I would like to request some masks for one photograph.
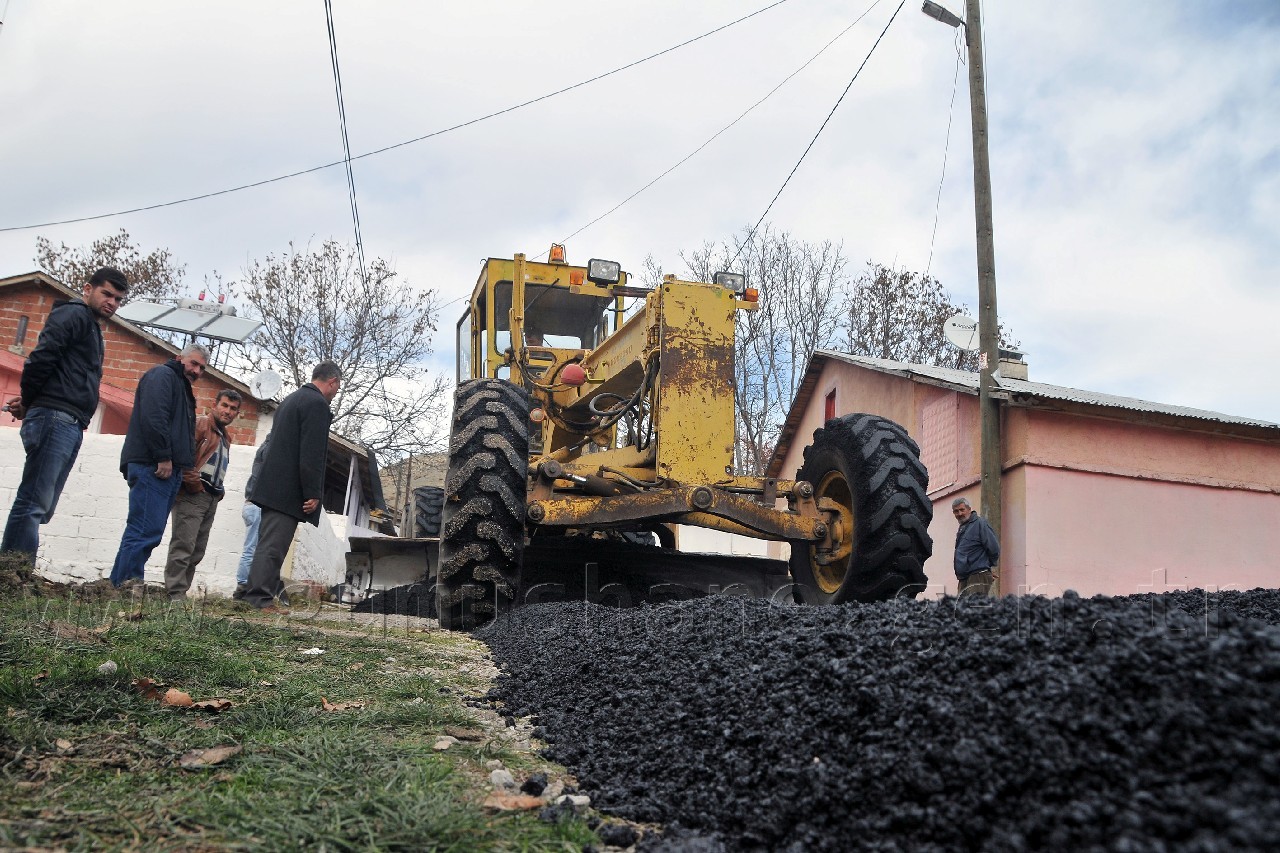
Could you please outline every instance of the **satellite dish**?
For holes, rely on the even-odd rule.
[[[259,400],[270,400],[279,392],[283,384],[282,376],[272,369],[264,369],[253,377],[249,384],[251,393]]]
[[[980,347],[978,329],[978,324],[976,320],[964,314],[958,314],[945,321],[944,328],[944,335],[951,344],[964,351],[977,351]]]

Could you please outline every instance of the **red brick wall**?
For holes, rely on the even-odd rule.
[[[104,323],[105,354],[103,384],[124,393],[113,394],[104,388],[103,398],[108,409],[103,419],[103,432],[123,432],[129,412],[113,407],[107,398],[131,400],[141,376],[149,369],[173,357],[169,351],[113,322]],[[38,282],[0,287],[0,345],[21,357],[28,355],[35,345],[46,318],[55,301],[65,298],[60,292]],[[259,403],[243,391],[209,374],[194,384],[197,415],[206,414],[212,409],[218,392],[226,387],[238,390],[244,395],[239,418],[230,429],[232,443],[253,444],[260,413]],[[22,314],[29,318],[25,339],[21,344],[14,344]],[[21,353],[14,347],[21,346]]]

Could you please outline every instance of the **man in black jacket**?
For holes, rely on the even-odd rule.
[[[190,344],[182,350],[179,356],[147,371],[139,383],[122,452],[120,469],[130,486],[128,517],[110,577],[113,586],[119,587],[127,581],[143,581],[145,563],[160,540],[181,484],[183,470],[193,467],[195,455],[194,438],[195,402],[191,384],[200,378],[207,366],[208,352],[202,345]]]
[[[84,286],[82,298],[56,304],[49,314],[35,347],[24,365],[20,383],[21,395],[8,400],[5,409],[23,423],[19,433],[26,453],[25,466],[0,544],[0,552],[22,552],[34,560],[38,545],[39,526],[50,521],[63,488],[80,450],[83,435],[98,406],[104,350],[100,320],[113,316],[128,292],[127,276],[115,268],[104,267],[96,271]]]
[[[252,492],[247,498],[262,509],[258,540],[243,600],[256,608],[269,612],[283,612],[272,603],[280,588],[280,570],[299,522],[305,521],[317,526],[321,512],[329,429],[332,419],[330,404],[340,389],[341,371],[334,362],[322,362],[313,370],[312,381],[286,397],[275,413],[270,438],[271,442]]]
[[[954,554],[954,569],[959,582],[958,595],[985,595],[998,594],[994,571],[1000,556],[1000,545],[995,533],[987,521],[974,512],[968,500],[962,496],[953,501],[953,514],[959,523]]]

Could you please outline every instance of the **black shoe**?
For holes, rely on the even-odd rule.
[[[231,597],[236,600],[242,600],[247,592],[247,584],[238,584],[235,589]]]
[[[282,590],[277,597],[279,604],[283,607],[290,607],[291,603],[289,597],[286,592]]]

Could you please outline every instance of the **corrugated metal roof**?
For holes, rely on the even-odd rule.
[[[998,386],[1016,402],[1018,398],[1062,401],[1155,414],[1196,419],[1218,423],[1280,429],[1280,424],[1249,418],[1233,416],[1211,411],[1177,406],[1055,385],[1001,377],[997,376]],[[979,374],[959,370],[907,363],[822,350],[814,355],[821,355],[882,372],[917,378],[977,394]]]

